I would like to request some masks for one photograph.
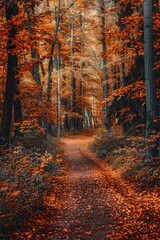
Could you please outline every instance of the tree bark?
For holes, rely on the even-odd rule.
[[[72,71],[71,80],[72,93],[71,104],[71,110],[73,113],[76,112],[76,78],[74,70],[74,52],[73,48],[74,40],[74,20],[72,17],[71,32],[71,45],[70,43],[71,51],[71,73]],[[72,116],[71,123],[71,128],[74,129],[76,128],[76,117]]]
[[[14,52],[16,45],[12,43],[12,40],[15,39],[17,31],[16,32],[16,27],[12,22],[12,24],[9,29],[8,33],[7,50],[8,57],[7,68],[7,77],[6,82],[5,97],[3,109],[3,114],[1,132],[1,140],[2,138],[1,144],[4,145],[8,146],[10,137],[11,127],[12,113],[14,98],[15,82],[16,80],[18,63],[17,56]],[[6,4],[6,20],[9,21],[15,16],[18,14],[18,9],[17,4],[13,1],[11,2]]]
[[[106,32],[105,34],[106,27],[105,10],[105,4],[104,0],[99,0],[100,7],[102,16],[101,19],[101,29],[102,41],[101,39],[102,47],[102,53],[105,54],[107,50],[106,39]],[[102,61],[103,79],[103,99],[106,99],[108,96],[108,78],[107,65],[107,61],[105,57],[106,56],[103,56]],[[104,123],[107,131],[110,132],[111,122],[109,112],[109,107],[107,101],[104,106]]]
[[[48,77],[47,92],[47,102],[50,102],[50,98],[51,98],[50,94],[51,86],[51,78],[53,67],[53,59],[54,47],[56,46],[57,42],[57,36],[59,29],[60,13],[60,8],[61,0],[57,0],[57,7],[58,5],[57,10],[55,7],[55,17],[56,27],[53,41],[51,45],[51,50],[50,54],[51,54],[48,65]]]
[[[149,0],[145,0],[144,3],[144,54],[145,72],[145,76],[146,96],[146,138],[150,138],[153,133],[155,129],[154,119],[156,118],[157,114],[157,110],[156,89],[156,85],[153,67],[154,69],[154,50],[153,29],[153,9],[154,1]],[[148,160],[152,156],[157,155],[157,151],[155,148],[156,146],[152,147],[154,144],[147,141],[147,145],[146,156]]]
[[[36,84],[41,85],[41,81],[39,68],[39,64],[38,59],[39,57],[37,53],[36,49],[32,49],[31,52],[31,56],[33,60],[34,58],[34,61],[31,71],[33,77],[36,83]],[[34,6],[33,4],[30,8],[28,5],[26,12],[27,12],[28,22],[28,28],[31,35],[30,40],[33,40],[32,34],[34,34],[33,26],[31,25],[33,25],[31,17],[31,10],[33,15],[34,13]],[[39,97],[41,101],[42,99],[42,92],[40,92],[40,96]],[[36,40],[34,43],[35,47],[37,45]]]
[[[14,104],[14,120],[17,124],[17,122],[21,122],[22,120],[22,113],[21,102],[20,95],[19,82],[19,78],[16,78],[15,81],[14,91],[15,95]]]
[[[57,106],[58,104],[57,109],[57,126],[58,124],[57,129],[58,127],[57,132],[57,137],[60,138],[61,122],[61,88],[60,73],[60,62],[59,49],[59,45],[57,42],[57,53],[56,62],[57,78]]]

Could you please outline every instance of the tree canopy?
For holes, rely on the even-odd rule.
[[[92,1],[82,0],[73,1],[55,0],[48,1],[42,0],[20,1],[1,1],[0,28],[1,39],[0,64],[0,91],[1,103],[0,107],[1,123],[1,144],[8,144],[11,138],[26,127],[26,123],[37,124],[47,132],[60,136],[60,130],[72,129],[92,128],[104,125],[109,133],[115,125],[119,125],[123,134],[127,134],[133,128],[138,126],[149,133],[146,137],[152,136],[155,131],[154,138],[158,138],[159,106],[159,68],[160,64],[159,57],[159,27],[160,23],[159,4],[156,0],[148,5],[147,1],[143,1],[125,0],[118,1],[104,0],[96,0]],[[150,115],[150,106],[152,106],[154,114]],[[150,75],[155,77],[147,80]],[[152,61],[149,55],[152,51]]]

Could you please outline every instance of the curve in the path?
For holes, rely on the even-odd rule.
[[[155,212],[150,210],[150,199],[144,200],[143,197],[138,197],[126,186],[121,184],[118,180],[112,178],[109,172],[105,171],[94,161],[85,154],[90,152],[87,147],[89,142],[91,141],[91,137],[80,136],[62,138],[65,152],[65,160],[69,166],[66,175],[59,178],[56,187],[53,188],[53,191],[47,199],[47,211],[41,213],[32,217],[26,225],[21,239],[44,240],[68,240],[116,240],[120,239],[137,240],[145,239],[144,240],[160,239],[159,236],[158,215],[155,209]]]

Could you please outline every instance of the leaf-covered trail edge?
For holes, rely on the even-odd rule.
[[[107,239],[159,239],[160,234],[159,217],[159,212],[160,200],[156,193],[138,193],[134,187],[121,179],[119,173],[114,171],[106,164],[100,160],[92,153],[88,149],[88,145],[93,137],[81,135],[61,138],[64,145],[65,159],[68,166],[66,174],[57,178],[57,185],[53,186],[53,190],[45,199],[46,210],[39,213],[33,213],[29,220],[25,222],[21,232],[15,233],[16,238],[9,238],[13,239],[75,239],[73,240],[84,239],[100,240]]]

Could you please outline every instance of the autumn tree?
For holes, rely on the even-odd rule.
[[[108,78],[107,63],[107,59],[105,56],[107,50],[106,37],[106,23],[107,19],[106,10],[106,4],[104,0],[98,0],[100,9],[101,21],[101,35],[102,53],[102,62],[103,80],[102,78],[103,84],[103,97],[104,99],[108,98],[109,87],[108,84]],[[109,106],[107,102],[105,102],[104,107],[104,123],[108,132],[110,129],[110,124],[111,126],[109,111]]]
[[[155,123],[157,115],[157,110],[156,89],[156,84],[154,72],[154,50],[153,29],[153,11],[154,1],[145,0],[144,3],[144,47],[145,67],[145,75],[146,95],[146,137],[148,138],[152,136],[154,138],[155,133],[154,135],[153,131],[155,131]],[[158,154],[157,146],[154,145],[155,143],[153,139],[151,139],[151,143],[147,141],[147,153],[146,153],[148,158],[155,156]]]
[[[34,27],[33,17],[35,13],[35,4],[36,3],[32,2],[28,4],[25,4],[25,10],[27,14],[27,24],[30,37],[30,40],[33,41],[33,46],[31,50],[31,55],[33,60],[33,64],[32,67],[31,72],[33,76],[33,77],[38,85],[42,84],[41,83],[39,67],[39,57],[37,51],[37,44],[36,39],[34,42],[33,36],[35,36]],[[40,99],[42,99],[42,97],[40,94]]]
[[[16,87],[15,84],[17,84],[16,80],[17,74],[18,68],[17,70],[18,65],[18,61],[17,56],[15,52],[16,45],[12,42],[16,37],[17,30],[15,25],[14,18],[18,13],[18,8],[17,4],[13,1],[5,1],[6,11],[6,18],[8,25],[8,30],[7,51],[8,56],[7,69],[7,76],[6,83],[5,96],[3,110],[3,114],[1,130],[1,143],[8,145],[10,136],[11,126],[12,114],[14,98],[14,92]],[[15,105],[18,107],[16,104]]]

